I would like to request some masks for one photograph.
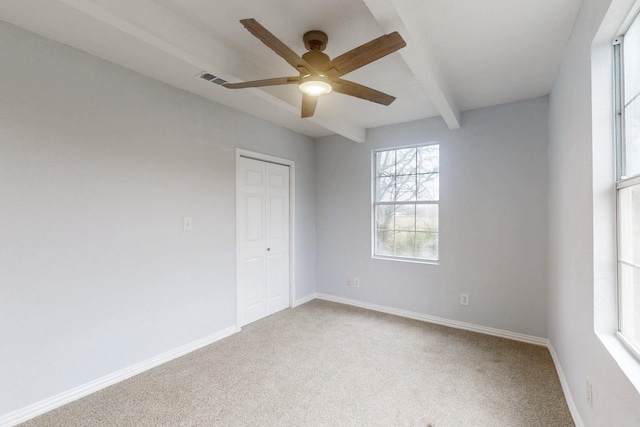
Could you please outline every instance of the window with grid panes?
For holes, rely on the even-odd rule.
[[[439,171],[439,144],[421,146],[378,151],[374,153],[373,252],[374,257],[426,261],[438,261],[438,245]]]
[[[619,332],[622,338],[640,358],[640,18],[636,17],[624,35],[616,39],[614,43],[615,112],[616,148],[616,174],[618,257],[618,286]]]

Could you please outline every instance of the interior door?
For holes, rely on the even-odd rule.
[[[237,214],[238,228],[238,279],[239,315],[240,327],[289,307],[289,184],[289,167],[244,157],[239,157],[237,186],[238,210]]]

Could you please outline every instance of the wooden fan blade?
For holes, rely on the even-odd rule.
[[[231,89],[235,89],[256,87],[269,86],[299,83],[299,76],[294,77],[284,77],[267,79],[252,81],[237,83],[226,83],[221,86]]]
[[[240,20],[244,27],[256,37],[273,50],[287,62],[299,71],[303,71],[304,70],[309,73],[315,74],[316,72],[312,66],[281,41],[253,18]]]
[[[301,114],[301,117],[304,118],[313,116],[318,100],[319,96],[312,96],[305,94],[303,94]]]
[[[337,79],[332,89],[336,92],[360,98],[366,100],[384,105],[390,105],[396,98],[392,96],[368,87],[349,81],[341,79]]]
[[[400,49],[406,45],[406,41],[396,32],[382,36],[349,51],[335,58],[321,67],[320,70],[326,72],[331,78],[336,78],[355,70]]]

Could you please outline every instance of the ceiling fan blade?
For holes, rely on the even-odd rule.
[[[355,70],[400,49],[406,45],[406,41],[396,32],[382,36],[349,51],[335,58],[321,67],[320,70],[326,72],[331,78],[336,78]]]
[[[301,117],[304,118],[313,116],[318,100],[319,96],[312,96],[305,94],[303,94],[302,104]]]
[[[237,83],[226,83],[221,86],[231,89],[249,88],[254,87],[270,86],[299,83],[299,76],[294,77],[284,77],[267,79],[259,80]]]
[[[244,19],[240,20],[244,27],[256,37],[273,50],[295,68],[299,71],[305,71],[309,73],[315,74],[315,70],[309,63],[304,60],[290,48],[255,20],[256,19]]]
[[[376,103],[384,105],[390,105],[396,98],[390,95],[362,85],[349,81],[341,79],[337,79],[332,89],[336,92],[356,97]]]

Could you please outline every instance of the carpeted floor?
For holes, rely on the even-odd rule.
[[[402,318],[320,300],[315,300],[294,309],[289,309],[244,327],[242,332],[31,420],[22,426],[433,426],[437,427],[454,426],[574,426],[550,354],[546,348]]]

